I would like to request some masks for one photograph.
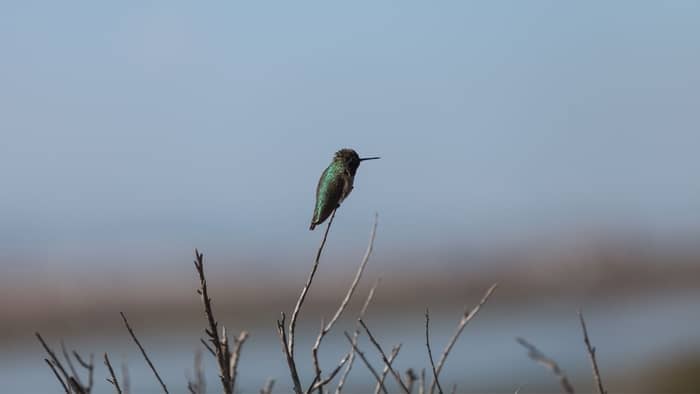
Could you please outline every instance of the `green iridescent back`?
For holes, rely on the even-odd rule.
[[[335,160],[323,171],[318,183],[316,193],[316,203],[311,223],[311,229],[326,220],[332,212],[340,203],[344,197],[344,190],[348,181],[348,175],[343,162]]]

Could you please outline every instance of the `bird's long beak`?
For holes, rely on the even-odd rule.
[[[364,158],[360,158],[360,161],[371,160],[380,159],[380,157],[368,157]]]

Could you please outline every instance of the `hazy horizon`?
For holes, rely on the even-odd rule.
[[[0,265],[13,271],[12,260],[77,268],[96,264],[94,256],[111,255],[129,265],[129,253],[173,256],[197,246],[212,253],[236,251],[242,257],[307,256],[320,234],[307,232],[317,178],[336,150],[345,146],[383,158],[360,167],[355,191],[339,212],[333,237],[349,251],[361,248],[375,212],[380,212],[382,242],[391,250],[418,243],[428,251],[462,245],[489,250],[560,234],[612,233],[662,244],[695,239],[700,232],[699,123],[700,49],[697,2],[633,2],[564,4],[546,2],[469,4],[454,2],[440,6],[373,4],[371,8],[346,5],[279,5],[273,10],[254,4],[203,7],[185,3],[117,4],[42,4],[39,8],[25,2],[0,6],[0,45],[5,49],[0,71],[3,142],[0,146]]]
[[[240,391],[255,391],[269,376],[279,380],[275,392],[288,392],[291,383],[274,324],[282,312],[292,313],[325,228],[308,231],[317,180],[337,149],[348,147],[380,159],[361,164],[352,193],[338,211],[299,323],[297,360],[304,385],[311,383],[311,344],[324,317],[334,316],[365,250],[376,211],[380,218],[374,249],[355,296],[325,344],[321,360],[326,374],[349,349],[342,332],[354,330],[358,310],[372,283],[383,278],[365,318],[387,350],[398,341],[405,345],[395,367],[430,370],[425,349],[425,310],[430,307],[434,351],[438,355],[467,306],[474,306],[494,281],[500,286],[461,338],[440,380],[466,391],[553,392],[558,380],[529,359],[513,337],[524,336],[561,364],[579,393],[591,388],[592,378],[575,310],[583,309],[609,392],[697,391],[700,368],[699,302],[700,240],[700,1],[488,2],[241,3],[233,2],[27,2],[0,3],[0,381],[12,390],[43,392],[59,388],[33,333],[39,331],[56,350],[62,340],[85,355],[96,354],[95,393],[110,391],[100,356],[108,351],[115,364],[128,361],[136,392],[154,392],[158,387],[122,325],[119,312],[126,313],[173,391],[182,390],[206,322],[196,291],[198,280],[192,263],[194,247],[205,253],[207,281],[218,321],[231,333],[244,329],[252,334],[241,355]],[[348,391],[373,383],[364,367],[356,364]],[[210,392],[217,384],[215,361],[204,351]],[[376,366],[382,363],[363,336],[361,345]]]
[[[271,240],[281,248],[304,250],[318,238],[307,231],[316,180],[335,150],[347,146],[384,159],[361,166],[355,191],[339,214],[336,231],[366,232],[375,211],[380,212],[385,240],[397,244],[414,241],[495,243],[582,228],[637,231],[659,241],[700,233],[700,203],[698,114],[694,104],[700,101],[700,46],[692,1],[669,4],[621,3],[601,5],[511,4],[509,8],[455,3],[442,7],[376,5],[371,12],[350,7],[335,8],[290,6],[271,12],[257,6],[210,8],[158,2],[144,7],[3,5],[0,41],[6,51],[0,73],[3,141],[0,151],[2,173],[0,245],[6,252],[93,247],[185,244],[188,248],[208,242],[263,251]],[[265,23],[251,22],[264,14]]]

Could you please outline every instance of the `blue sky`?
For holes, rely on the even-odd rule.
[[[353,146],[360,154],[384,157],[360,167],[355,190],[339,214],[334,235],[346,248],[362,248],[375,211],[379,211],[385,248],[438,250],[446,245],[498,245],[572,231],[617,231],[641,234],[662,242],[700,234],[700,73],[700,7],[697,2],[447,2],[439,4],[408,2],[269,4],[166,2],[64,3],[26,2],[0,4],[0,181],[0,264],[23,255],[43,261],[87,262],[89,258],[69,258],[87,247],[96,255],[125,249],[178,252],[197,246],[230,250],[245,256],[306,254],[320,235],[307,232],[316,180],[336,149]]]

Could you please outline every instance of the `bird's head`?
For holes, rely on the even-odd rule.
[[[344,165],[348,170],[352,176],[354,176],[361,162],[367,160],[372,160],[381,158],[379,157],[372,157],[360,158],[356,151],[352,149],[345,148],[340,150],[336,152],[334,157],[334,161],[338,162]]]

